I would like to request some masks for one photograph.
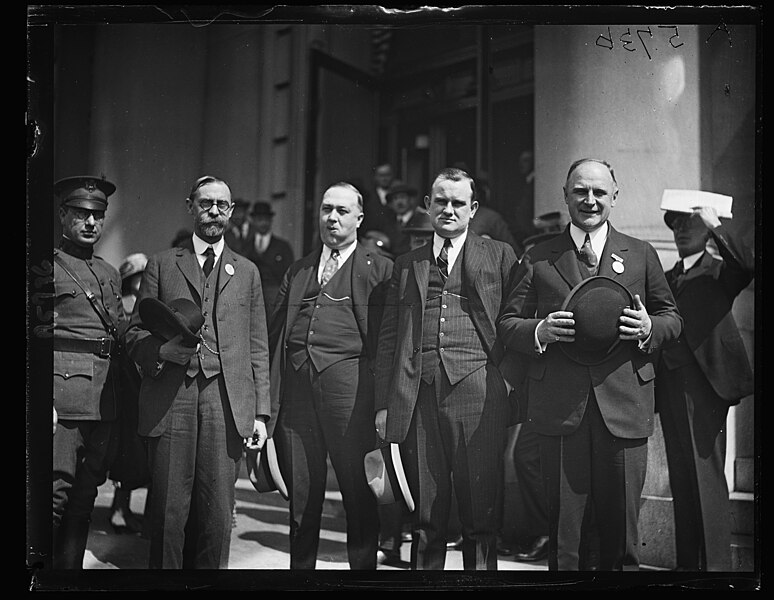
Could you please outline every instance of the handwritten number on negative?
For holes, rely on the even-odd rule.
[[[637,34],[650,61],[652,59],[650,54],[641,35],[639,34],[646,33],[652,38],[653,36],[650,26],[645,30],[637,30]]]
[[[602,34],[599,35],[595,43],[595,45],[603,47],[612,50],[613,48],[613,44],[612,35],[610,31],[610,27],[608,27],[608,37],[606,37]],[[609,46],[604,43],[600,44],[600,39],[604,40],[605,42],[609,43]]]
[[[674,34],[669,38],[669,42],[672,48],[678,48],[685,43],[681,42],[677,45],[674,44],[673,39],[679,37],[679,34],[677,26],[658,26],[658,28],[670,29],[674,29]]]

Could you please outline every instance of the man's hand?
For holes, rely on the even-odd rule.
[[[380,440],[384,440],[386,433],[387,409],[381,409],[376,413],[375,420],[375,424],[376,432]]]
[[[717,215],[717,211],[712,207],[706,206],[708,207],[696,207],[693,214],[699,216],[708,230],[712,230],[721,225],[721,223]]]
[[[192,356],[197,352],[199,346],[193,347],[186,346],[182,344],[182,334],[179,334],[159,347],[159,356],[160,360],[174,363],[183,366],[187,365]]]
[[[264,417],[256,417],[254,423],[254,429],[252,438],[245,439],[246,446],[256,449],[262,449],[268,438],[267,430]]]
[[[639,296],[640,295],[634,295],[634,309],[626,308],[619,320],[619,340],[641,341],[647,339],[650,335],[652,327],[652,322]]]
[[[574,327],[575,323],[573,317],[573,313],[569,311],[557,311],[549,314],[538,326],[537,331],[537,338],[542,347],[548,344],[556,342],[573,342],[575,333]]]

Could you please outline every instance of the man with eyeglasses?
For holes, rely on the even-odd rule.
[[[126,338],[130,356],[140,365],[143,375],[139,400],[139,434],[147,437],[151,470],[150,531],[150,568],[228,569],[236,477],[245,442],[262,447],[267,437],[265,421],[269,418],[269,357],[263,295],[258,268],[248,259],[234,252],[222,240],[233,209],[229,185],[218,177],[206,176],[196,180],[185,202],[193,221],[192,243],[169,249],[149,257]],[[155,298],[169,305],[173,300],[188,299],[200,307],[204,320],[196,347],[185,346],[180,335],[166,340],[150,332],[141,319],[139,307],[146,298]]]
[[[92,251],[101,237],[109,197],[117,187],[103,178],[75,176],[55,182],[54,193],[60,202],[59,215],[62,227],[62,237],[58,248],[54,250],[54,289],[53,386],[54,408],[53,462],[53,569],[81,569],[88,536],[90,520],[98,488],[106,479],[108,464],[115,438],[114,429],[118,413],[118,397],[110,361],[116,359],[117,345],[109,327],[118,327],[124,320],[121,292],[121,280],[118,270]]]

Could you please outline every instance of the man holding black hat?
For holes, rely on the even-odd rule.
[[[270,203],[259,201],[253,204],[249,216],[251,225],[246,244],[244,254],[258,266],[260,272],[266,309],[267,319],[271,314],[283,276],[294,260],[294,253],[289,242],[279,237],[272,232],[272,225],[275,214]]]
[[[549,570],[636,570],[639,566],[638,516],[647,463],[647,442],[654,429],[654,387],[656,351],[679,336],[683,325],[656,252],[649,244],[616,231],[607,221],[619,192],[612,166],[603,160],[585,158],[571,164],[563,190],[571,221],[563,234],[531,248],[514,271],[513,287],[498,321],[498,332],[507,347],[528,356],[525,392],[528,397],[528,418],[539,435],[542,474],[547,494],[549,526]],[[588,553],[590,541],[599,539],[599,563],[593,564]]]
[[[750,283],[754,274],[754,260],[741,252],[713,208],[687,205],[684,212],[666,210],[664,220],[673,233],[680,260],[666,275],[684,321],[684,329],[677,342],[663,349],[657,371],[656,406],[662,423],[674,508],[677,569],[691,571],[731,571],[731,537],[729,492],[725,474],[726,440],[726,424],[729,408],[754,392],[753,375],[743,341],[732,312],[734,300]],[[706,248],[711,238],[723,260],[713,257]]]
[[[63,235],[58,248],[54,250],[54,283],[55,291],[53,351],[53,385],[55,424],[53,447],[53,568],[81,569],[88,536],[90,520],[98,488],[105,480],[115,440],[115,429],[118,410],[117,370],[111,368],[111,362],[118,359],[118,329],[125,319],[121,299],[121,280],[118,270],[93,253],[94,246],[101,238],[109,196],[116,190],[115,185],[103,178],[91,176],[75,176],[60,180],[53,187],[60,204],[59,213]]]
[[[353,569],[372,569],[376,568],[378,523],[376,500],[369,487],[364,468],[364,456],[374,448],[376,437],[372,425],[376,345],[386,288],[392,269],[391,260],[357,242],[357,230],[363,219],[363,201],[360,192],[348,182],[337,182],[324,191],[319,207],[319,230],[322,246],[293,264],[284,276],[270,324],[270,345],[272,352],[272,395],[277,394],[279,410],[274,431],[280,466],[286,475],[290,502],[290,569],[315,569],[327,478],[327,458],[335,471],[346,514],[346,542],[349,565]]]
[[[202,176],[194,184],[185,202],[193,220],[192,244],[165,250],[149,258],[127,335],[127,345],[131,356],[143,372],[139,401],[139,433],[149,438],[148,448],[151,468],[150,535],[150,568],[200,568],[220,569],[228,567],[236,477],[245,441],[252,439],[261,448],[267,437],[265,421],[269,418],[269,359],[265,313],[260,276],[253,262],[233,251],[223,240],[233,207],[229,185],[215,176]],[[185,327],[159,329],[155,324],[157,311],[143,312],[152,306],[169,307],[171,325],[182,323]],[[199,308],[194,314],[179,305],[182,300],[185,305]]]

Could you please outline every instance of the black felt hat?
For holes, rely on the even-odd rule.
[[[192,347],[199,343],[199,332],[205,320],[198,305],[189,299],[183,298],[172,300],[168,305],[155,297],[148,297],[141,300],[139,306],[139,314],[145,327],[155,335],[167,341],[182,333],[183,344]]]
[[[409,511],[413,512],[415,505],[413,497],[410,491],[402,464],[400,448],[399,444],[391,443],[382,446],[366,454],[364,460],[364,466],[368,484],[376,498],[378,504],[389,504],[404,500]]]
[[[256,490],[261,493],[277,491],[287,500],[289,496],[287,487],[280,470],[276,447],[273,438],[268,438],[262,449],[247,445],[245,454],[248,477]]]
[[[599,364],[605,361],[619,343],[619,319],[624,309],[633,305],[633,298],[628,289],[614,279],[603,276],[594,276],[583,281],[572,289],[563,303],[561,310],[572,312],[575,323],[575,331],[574,342],[563,342],[558,344],[568,357],[577,363],[589,366]]]

